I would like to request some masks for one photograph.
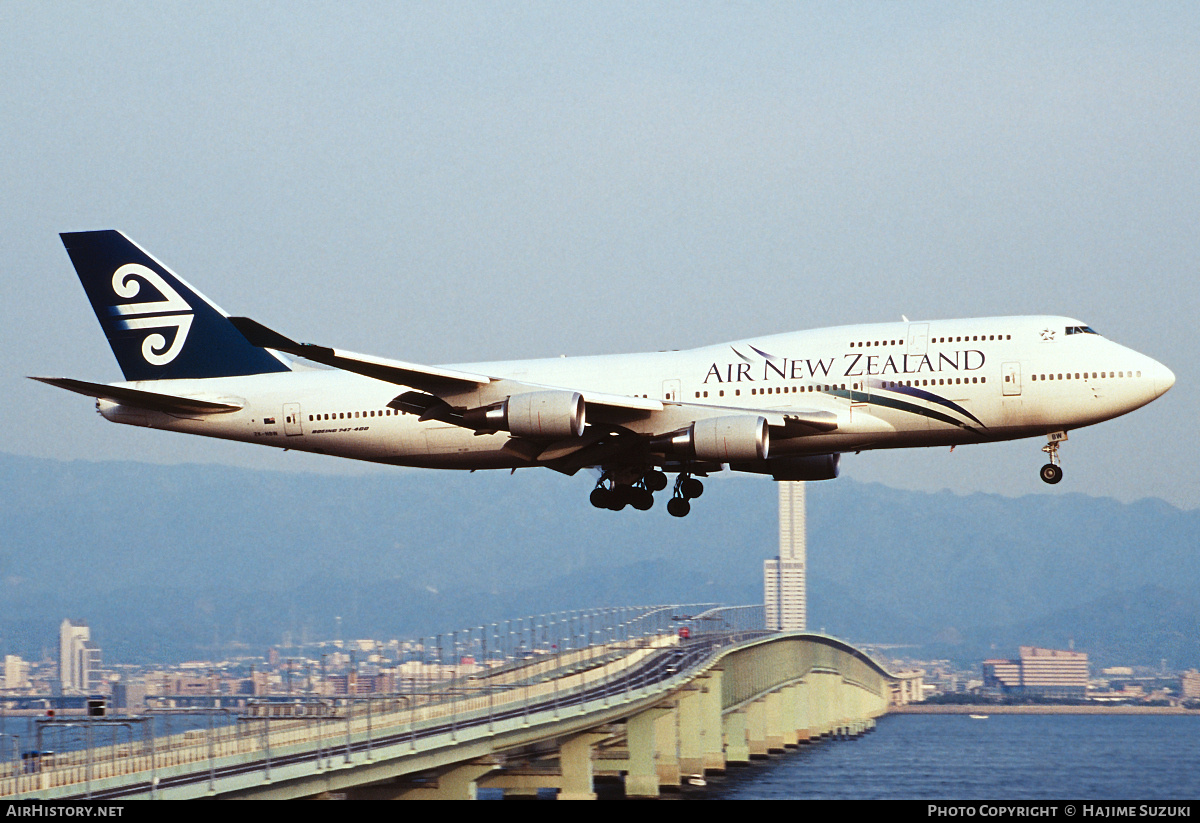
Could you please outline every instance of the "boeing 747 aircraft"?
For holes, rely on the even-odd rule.
[[[1153,359],[1106,339],[1080,320],[1054,316],[1003,317],[857,325],[756,337],[684,351],[431,366],[380,358],[292,340],[248,318],[231,317],[117,230],[60,235],[126,379],[106,385],[64,378],[33,378],[96,399],[98,412],[110,421],[396,465],[448,469],[512,469],[542,466],[570,475],[589,467],[601,473],[590,502],[602,509],[649,509],[671,473],[677,475],[667,509],[683,517],[704,488],[699,478],[725,467],[784,480],[819,480],[837,477],[840,453],[873,449],[955,445],[1046,436],[1041,479],[1056,484],[1062,476],[1058,451],[1069,430],[1121,416],[1160,397],[1174,384],[1174,373]]]

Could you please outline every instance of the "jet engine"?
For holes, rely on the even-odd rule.
[[[555,390],[516,394],[501,403],[484,408],[473,409],[464,413],[463,418],[467,425],[480,430],[492,429],[509,431],[516,436],[538,439],[562,439],[582,436],[585,426],[585,404],[581,394],[574,392]]]
[[[765,419],[759,416],[746,415],[700,419],[683,431],[657,438],[651,444],[652,449],[669,454],[680,454],[723,463],[748,460],[765,460],[769,450],[769,430]]]

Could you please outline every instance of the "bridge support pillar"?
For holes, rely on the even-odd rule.
[[[739,709],[724,715],[723,722],[726,763],[750,763],[750,749],[748,744],[747,715],[744,710]]]
[[[764,699],[764,742],[768,753],[778,753],[784,751],[786,736],[791,723],[786,717],[784,692],[780,690],[766,695]]]
[[[810,703],[813,713],[810,728],[813,737],[830,737],[837,727],[841,712],[837,685],[840,678],[830,673],[820,672],[811,675],[809,681],[812,694]]]
[[[782,745],[787,748],[795,748],[799,742],[802,722],[800,705],[800,684],[794,683],[783,688],[780,693],[782,702]]]
[[[802,680],[796,684],[795,709],[794,722],[796,726],[796,737],[798,745],[810,743],[812,737],[816,736],[813,730],[813,691],[809,677]]]
[[[725,765],[722,735],[721,706],[721,673],[718,669],[694,681],[694,688],[681,694],[679,705],[679,768],[681,775],[703,775],[707,772],[723,772]]]
[[[562,782],[558,798],[564,800],[596,800],[594,786],[593,749],[596,743],[607,738],[608,733],[585,733],[569,739],[560,745],[559,756]]]
[[[758,759],[765,758],[769,755],[767,743],[767,716],[765,699],[758,699],[748,705],[746,709],[747,720],[746,722],[747,742],[750,757]]]
[[[659,797],[659,776],[657,766],[659,744],[657,740],[657,721],[664,717],[673,717],[673,710],[666,708],[651,708],[632,717],[627,721],[626,732],[629,755],[629,766],[625,781],[626,797]],[[670,742],[675,743],[673,734]]]
[[[465,763],[437,776],[437,787],[425,787],[411,788],[404,790],[397,795],[396,799],[407,800],[474,800],[477,796],[477,780],[497,767],[494,763],[485,764]]]
[[[667,714],[656,719],[655,724],[655,739],[656,767],[659,789],[666,786],[677,789],[681,784],[681,773],[679,753],[679,717],[678,704],[667,709]]]

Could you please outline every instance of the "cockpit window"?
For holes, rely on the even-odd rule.
[[[1099,334],[1089,326],[1073,326],[1066,328],[1066,335],[1079,334]]]

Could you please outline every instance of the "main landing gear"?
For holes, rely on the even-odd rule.
[[[597,508],[620,511],[628,505],[643,512],[653,506],[655,492],[662,491],[668,484],[668,477],[661,471],[653,469],[639,476],[634,474],[631,482],[626,478],[614,477],[612,472],[605,472],[590,495],[591,504]],[[697,498],[703,493],[702,481],[685,472],[681,472],[675,484],[672,499],[668,501],[667,511],[676,518],[686,516],[690,511],[690,500]]]
[[[668,513],[676,517],[685,517],[690,511],[691,507],[689,501],[702,495],[704,489],[703,484],[700,480],[685,473],[680,473],[675,484],[674,495],[667,505]]]
[[[1040,478],[1047,484],[1056,484],[1061,481],[1063,474],[1058,453],[1060,444],[1067,439],[1066,432],[1059,432],[1048,435],[1049,442],[1041,449],[1048,455],[1050,462],[1041,467],[1039,474]]]
[[[653,493],[666,487],[668,481],[666,475],[660,471],[651,470],[631,483],[619,482],[607,472],[603,475],[590,495],[591,504],[598,508],[620,511],[627,505],[642,511],[648,510],[654,505]]]

